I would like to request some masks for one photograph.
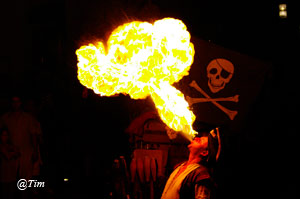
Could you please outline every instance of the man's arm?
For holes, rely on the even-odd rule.
[[[208,188],[207,187],[207,186],[200,184],[196,184],[195,187],[195,199],[210,199],[210,194],[211,190]]]

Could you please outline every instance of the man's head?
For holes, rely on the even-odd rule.
[[[208,146],[208,136],[202,136],[200,137],[195,137],[192,141],[188,146],[190,153],[194,154],[193,155],[201,157],[202,159],[208,156],[209,151]]]
[[[194,153],[196,155],[197,153],[201,159],[206,161],[208,164],[212,165],[216,163],[219,157],[221,148],[221,142],[219,132],[219,128],[216,128],[212,126],[205,125],[201,124],[203,125],[198,125],[196,129],[198,133],[194,139],[188,147],[189,147],[190,153]]]

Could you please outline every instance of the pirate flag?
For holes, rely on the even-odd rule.
[[[266,75],[270,68],[270,64],[266,63],[254,58],[222,47],[196,38],[192,38],[195,50],[194,62],[191,67],[189,75],[185,77],[175,86],[185,94],[186,99],[189,103],[192,110],[196,116],[196,120],[206,123],[213,124],[217,126],[224,125],[229,127],[230,131],[239,131],[251,107],[257,99],[258,95],[262,88]]]

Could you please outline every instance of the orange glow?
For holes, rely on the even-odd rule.
[[[190,140],[197,132],[192,127],[195,117],[183,95],[184,94],[171,85],[178,81],[188,74],[190,67],[193,62],[194,53],[194,49],[193,45],[190,41],[190,35],[186,27],[182,21],[171,18],[163,18],[165,19],[155,21],[153,24],[145,22],[136,21],[124,24],[115,29],[111,34],[107,42],[106,47],[101,41],[94,45],[82,46],[76,52],[78,59],[78,78],[81,84],[91,89],[96,93],[102,96],[112,96],[120,93],[127,94],[134,99],[143,99],[150,95],[162,120],[165,124],[174,130],[183,132]]]

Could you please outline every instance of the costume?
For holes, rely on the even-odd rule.
[[[180,174],[176,176],[179,171],[186,163],[183,163],[175,169],[170,176],[167,182],[161,198],[162,199],[195,199],[193,198],[200,199],[210,199],[211,191],[213,185],[210,174],[209,174],[208,170],[204,165],[196,163],[188,165],[186,169]]]

